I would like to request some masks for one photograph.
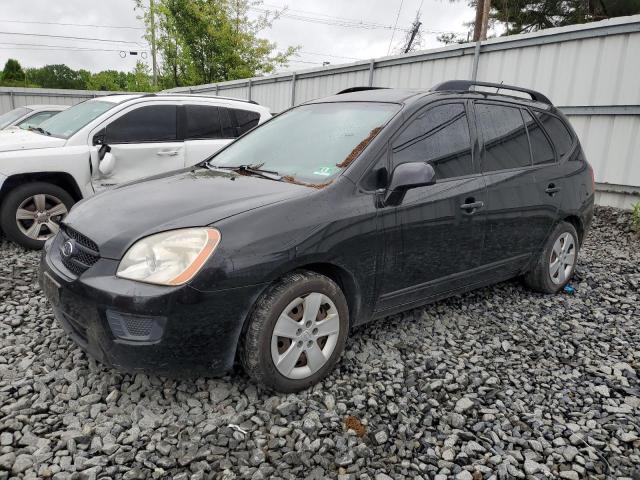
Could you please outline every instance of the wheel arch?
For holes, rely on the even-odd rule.
[[[584,227],[582,221],[579,216],[575,215],[568,215],[563,218],[563,222],[564,221],[571,224],[575,228],[578,235],[578,242],[581,247],[584,237]]]
[[[360,313],[361,299],[360,290],[357,282],[355,278],[349,271],[342,267],[328,262],[317,262],[299,266],[294,270],[308,270],[326,276],[336,283],[340,287],[344,294],[349,308],[349,326],[356,324]]]
[[[16,187],[28,182],[47,182],[58,186],[66,190],[76,202],[83,198],[82,193],[76,181],[71,174],[64,172],[32,172],[26,173],[16,174],[8,176],[0,188],[0,204],[2,202],[7,193]]]

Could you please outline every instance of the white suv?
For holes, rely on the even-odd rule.
[[[58,231],[58,225],[75,202],[113,185],[194,165],[204,160],[237,137],[271,117],[267,109],[251,102],[218,97],[166,94],[112,95],[89,100],[68,109],[45,121],[34,130],[16,132],[12,135],[0,136],[0,227],[9,239],[30,248],[41,248],[45,240]]]

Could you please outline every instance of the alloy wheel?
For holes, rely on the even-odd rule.
[[[574,237],[570,233],[566,232],[561,234],[555,242],[552,249],[549,262],[549,272],[552,282],[557,285],[564,283],[572,274],[576,259],[576,245]]]
[[[271,345],[271,354],[273,362],[280,374],[291,379],[302,379],[311,376],[323,367],[330,358],[336,346],[340,329],[340,319],[336,306],[328,296],[315,291],[304,296],[298,297],[288,304],[277,320],[272,334]]]
[[[36,194],[25,199],[21,203],[16,211],[16,223],[21,233],[30,238],[36,240],[46,240],[58,232],[59,228],[59,222],[68,214],[68,210],[64,203],[56,196],[48,194]]]

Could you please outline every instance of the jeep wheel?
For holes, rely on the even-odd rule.
[[[19,186],[10,191],[5,198],[0,209],[0,225],[7,238],[27,248],[36,249],[42,248],[44,242],[58,231],[60,221],[64,219],[75,202],[68,192],[56,185],[42,182],[34,182]]]

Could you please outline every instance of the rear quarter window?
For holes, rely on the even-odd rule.
[[[235,118],[237,126],[237,136],[242,135],[252,129],[258,125],[260,119],[260,115],[258,112],[239,109],[231,109],[232,114]]]
[[[559,158],[561,159],[565,157],[571,152],[573,144],[573,137],[572,135],[564,123],[557,117],[553,115],[541,112],[535,112],[535,114],[545,129],[554,145]]]

